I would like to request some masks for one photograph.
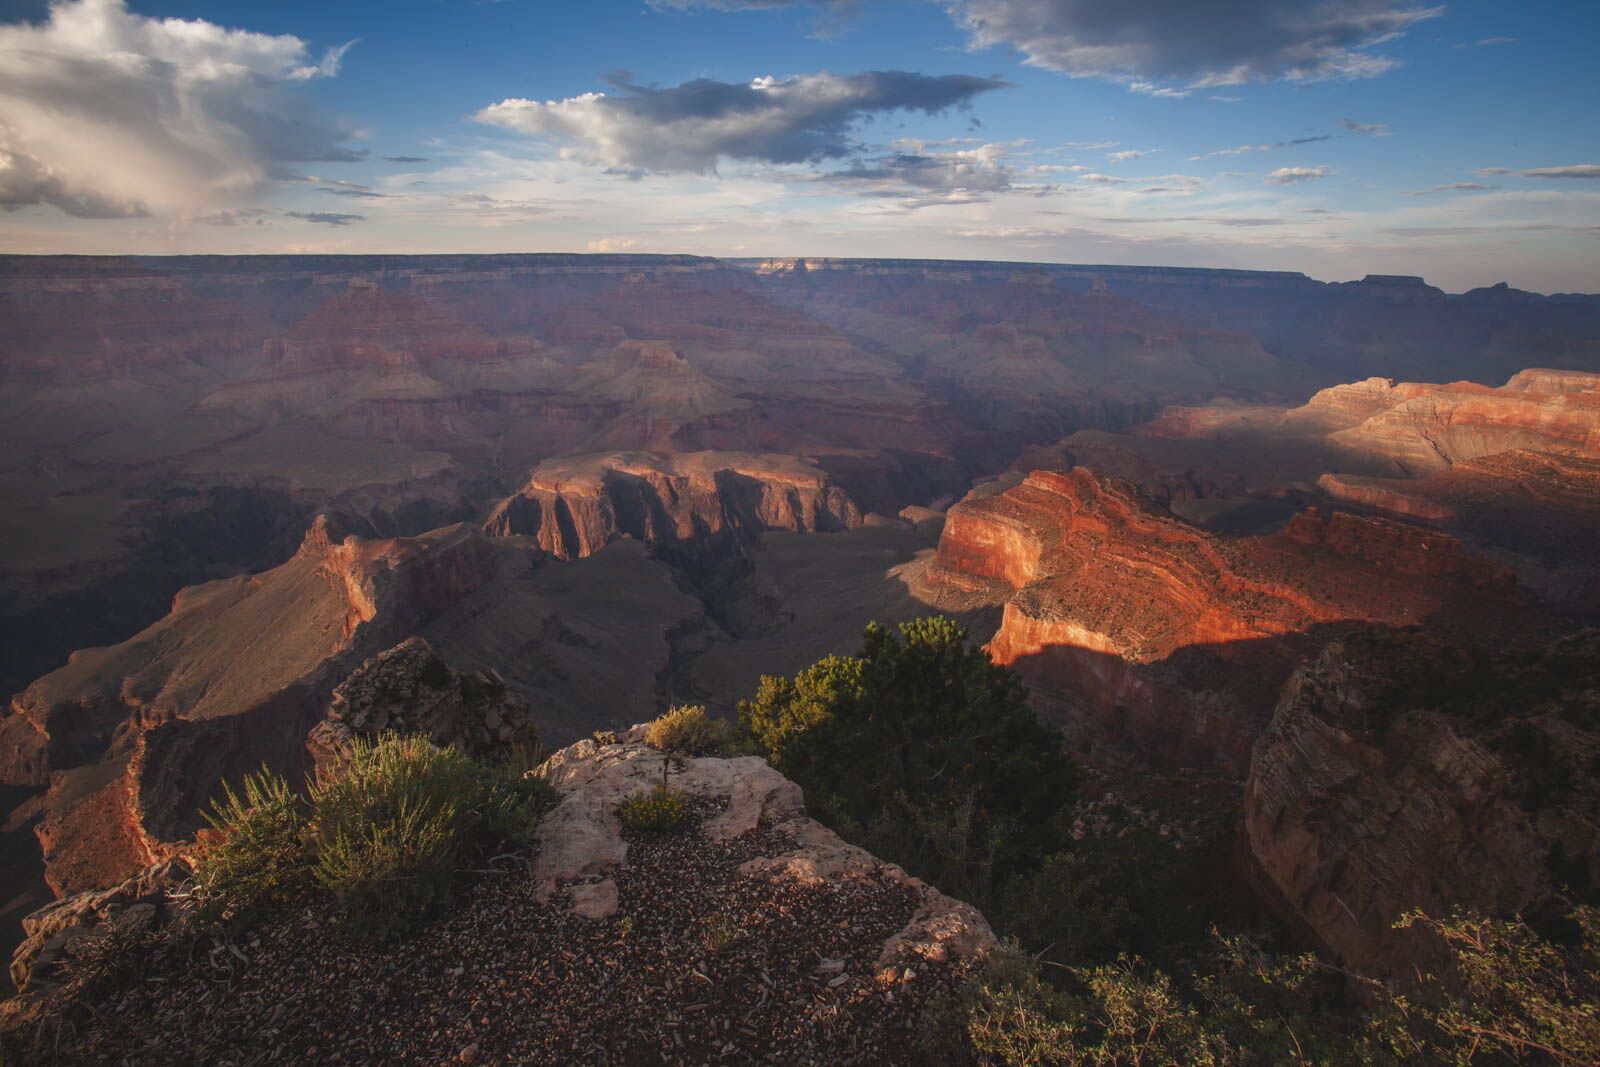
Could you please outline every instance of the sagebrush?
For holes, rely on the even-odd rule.
[[[554,802],[555,791],[543,778],[526,770],[529,754],[514,752],[495,762],[478,762],[454,747],[438,748],[423,737],[387,734],[375,740],[357,739],[346,753],[316,776],[302,799],[282,777],[264,771],[246,778],[240,793],[227,786],[208,817],[218,838],[201,852],[197,869],[197,894],[204,920],[231,922],[250,919],[265,908],[313,887],[330,892],[350,928],[367,936],[388,937],[445,901],[461,870],[498,850],[528,844],[540,817]]]

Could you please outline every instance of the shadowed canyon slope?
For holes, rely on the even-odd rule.
[[[84,651],[16,696],[0,728],[0,773],[6,786],[45,790],[13,812],[8,832],[34,826],[42,847],[47,881],[57,891],[94,887],[144,865],[196,829],[199,813],[223,777],[233,779],[264,762],[294,775],[309,767],[305,735],[337,702],[334,687],[363,659],[417,633],[452,667],[489,672],[531,707],[541,735],[559,740],[655,700],[656,682],[672,655],[664,630],[701,614],[700,603],[680,592],[669,570],[646,556],[640,544],[620,544],[569,566],[538,566],[538,549],[524,538],[491,539],[464,523],[416,537],[377,541],[328,537],[326,520],[318,521],[293,559],[273,570],[185,589],[169,615],[121,645]]]
[[[1582,898],[1600,884],[1600,837],[1593,819],[1600,762],[1600,696],[1591,685],[1600,662],[1600,634],[1588,629],[1528,652],[1469,655],[1419,634],[1363,634],[1330,644],[1289,682],[1253,757],[1245,798],[1244,841],[1253,870],[1269,901],[1333,956],[1360,972],[1409,981],[1415,966],[1438,966],[1439,949],[1421,929],[1396,929],[1395,924],[1409,908],[1440,912],[1462,905],[1486,914],[1559,914],[1562,895]]]

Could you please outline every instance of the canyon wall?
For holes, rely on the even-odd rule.
[[[732,451],[808,458],[864,509],[886,513],[960,494],[974,477],[1005,469],[1022,450],[1084,429],[1128,427],[1177,404],[1300,402],[1318,386],[1381,372],[1424,378],[1448,349],[1464,374],[1511,358],[1552,368],[1526,391],[1569,388],[1571,371],[1599,369],[1597,308],[1496,289],[1449,299],[1415,280],[1376,278],[1341,287],[1265,272],[928,261],[732,262],[689,256],[508,256],[0,257],[0,401],[7,409],[7,451],[0,463],[0,633],[17,651],[0,669],[0,685],[14,692],[78,647],[121,640],[152,621],[180,586],[282,562],[309,514],[327,511],[368,536],[411,534],[481,515],[545,461],[595,453]],[[180,539],[187,551],[162,554],[185,501],[235,493],[255,518],[231,531]]]
[[[1537,924],[1564,893],[1582,899],[1600,884],[1600,837],[1591,816],[1597,801],[1594,762],[1600,755],[1600,704],[1590,683],[1600,664],[1600,634],[1590,629],[1533,651],[1471,654],[1416,633],[1362,633],[1331,643],[1286,684],[1269,726],[1255,746],[1245,798],[1243,838],[1249,861],[1266,900],[1331,956],[1359,972],[1408,983],[1418,967],[1428,971],[1442,962],[1439,947],[1424,930],[1396,929],[1396,921],[1413,908],[1441,918],[1456,906],[1491,915],[1519,914]]]
[[[16,697],[0,726],[0,783],[44,788],[27,806],[36,817],[47,881],[57,893],[94,887],[156,860],[170,842],[192,833],[202,807],[224,777],[234,779],[264,762],[287,773],[305,769],[304,734],[321,714],[329,689],[361,658],[393,642],[490,579],[493,561],[484,537],[472,526],[458,525],[421,537],[371,542],[331,538],[326,520],[318,520],[291,561],[261,574],[224,580],[182,590],[164,619],[122,644],[78,652],[66,666],[41,678]]]

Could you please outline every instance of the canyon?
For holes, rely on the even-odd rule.
[[[726,714],[760,682],[856,647],[863,624],[950,613],[1028,684],[1033,705],[1100,774],[1193,771],[1220,776],[1241,794],[1253,885],[1321,949],[1375,973],[1417,958],[1380,931],[1424,876],[1394,860],[1425,820],[1358,847],[1314,817],[1325,792],[1353,811],[1378,810],[1402,784],[1356,789],[1348,768],[1427,759],[1412,731],[1334,737],[1305,692],[1375,629],[1476,654],[1531,657],[1600,610],[1600,303],[1491,289],[1449,297],[1417,280],[1376,277],[1341,285],[1267,272],[893,260],[719,260],[690,256],[0,257],[0,497],[0,681],[13,696],[0,728],[7,922],[52,896],[107,887],[181,850],[219,784],[263,764],[296,777],[378,723],[373,692],[405,689],[394,720],[468,746],[517,741],[565,746],[681,701]],[[1393,885],[1344,928],[1328,902],[1345,899],[1333,855],[1371,849],[1372,884]],[[1427,721],[1437,743],[1471,766],[1433,792],[1465,796],[1497,773],[1468,736]],[[1518,824],[1516,854],[1593,845]],[[1544,882],[1503,892],[1485,907],[1542,901]],[[1511,824],[1499,807],[1459,834]]]
[[[318,511],[372,537],[417,534],[457,520],[481,521],[489,504],[515,492],[543,461],[622,451],[726,451],[806,457],[864,511],[886,513],[962,493],[973,478],[1005,468],[1026,445],[1048,445],[1076,431],[1115,430],[1157,416],[1167,405],[1296,403],[1317,388],[1382,372],[1437,380],[1440,366],[1492,382],[1531,365],[1593,371],[1600,309],[1588,302],[1489,289],[1451,298],[1412,279],[1325,285],[1300,275],[1263,272],[886,260],[719,260],[690,256],[0,257],[0,397],[8,410],[0,472],[0,637],[11,651],[0,669],[0,685],[13,692],[81,647],[118,642],[156,619],[181,586],[281,563]]]

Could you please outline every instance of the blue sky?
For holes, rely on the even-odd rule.
[[[506,251],[681,251],[728,255],[888,255],[1299,269],[1330,280],[1376,272],[1421,274],[1453,290],[1504,280],[1541,291],[1600,290],[1600,75],[1592,58],[1600,17],[1594,3],[1412,3],[1407,0],[819,0],[666,0],[619,2],[192,3],[0,0],[0,249],[31,252]]]

